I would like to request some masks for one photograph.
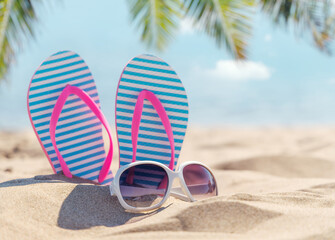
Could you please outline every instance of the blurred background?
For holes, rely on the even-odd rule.
[[[154,54],[162,58],[174,68],[182,80],[189,96],[190,114],[190,124],[199,126],[237,125],[264,126],[283,125],[287,126],[331,124],[335,124],[335,59],[332,53],[334,33],[334,1],[298,1],[290,0],[269,1],[265,0],[197,1],[185,0],[151,1],[138,0],[118,1],[101,0],[97,1],[81,0],[53,1],[31,0],[0,0],[0,130],[17,130],[29,128],[30,124],[26,107],[26,96],[30,79],[41,62],[50,55],[61,50],[73,50],[84,58],[93,73],[100,96],[102,108],[110,123],[114,124],[114,106],[117,84],[123,68],[132,57],[144,53]]]

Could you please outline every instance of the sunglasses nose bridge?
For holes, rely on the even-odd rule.
[[[171,186],[173,186],[175,181],[175,180],[179,177],[174,174],[173,174],[169,176],[169,181],[171,182]]]
[[[177,172],[173,172],[173,170],[170,174],[169,172],[169,177],[168,175],[169,179],[170,183],[171,181],[171,186],[172,186],[175,180],[175,179],[179,179],[179,173]]]

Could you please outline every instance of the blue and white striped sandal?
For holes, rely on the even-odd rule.
[[[130,60],[124,69],[121,75],[117,92],[116,103],[116,123],[120,157],[120,167],[132,162],[145,160],[156,161],[166,165],[171,169],[175,170],[182,146],[187,127],[188,119],[188,102],[185,90],[181,81],[173,69],[165,62],[161,59],[151,55],[140,55]],[[162,116],[159,115],[149,98],[144,99],[143,104],[140,110],[140,116],[134,114],[135,106],[138,102],[140,94],[146,92],[150,94],[154,97],[152,99],[157,99],[163,107],[163,111],[167,116],[172,129],[174,146],[174,158],[172,154],[173,151],[165,128],[162,122]],[[160,176],[155,179],[147,177],[145,173],[148,170],[143,169],[143,173],[135,173],[135,177],[144,185],[156,185],[158,188],[162,180]],[[136,122],[140,122],[139,130],[135,132],[131,130],[137,129]]]
[[[102,125],[104,125],[111,141],[110,130],[107,122],[100,109],[100,103],[95,83],[92,75],[88,67],[82,58],[76,53],[69,51],[63,51],[54,54],[45,60],[36,71],[30,82],[27,99],[28,111],[32,126],[41,145],[55,173],[63,172],[68,177],[75,176],[102,184],[108,184],[112,181],[113,176],[110,170],[110,164],[113,151],[111,142],[110,149],[106,157],[104,146],[104,141],[102,135]]]

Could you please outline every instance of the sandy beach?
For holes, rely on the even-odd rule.
[[[335,127],[292,128],[276,127],[241,128],[231,127],[206,129],[193,127],[188,131],[179,161],[200,161],[209,165],[213,170],[218,182],[219,196],[194,203],[184,202],[171,197],[164,207],[149,214],[137,214],[125,212],[116,198],[109,195],[108,187],[99,186],[83,183],[78,179],[69,180],[60,175],[54,175],[44,154],[32,130],[21,132],[0,132],[0,239],[131,239],[291,239],[307,240],[312,239],[335,239]],[[115,174],[118,164],[118,152],[115,150],[112,169]]]

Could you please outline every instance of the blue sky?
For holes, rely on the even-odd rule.
[[[188,21],[182,22],[180,31],[164,52],[158,52],[147,48],[140,41],[140,34],[130,21],[126,1],[110,1],[104,0],[96,1],[80,0],[69,0],[57,5],[54,1],[46,6],[37,8],[40,20],[37,26],[36,40],[23,43],[23,50],[17,56],[17,62],[10,68],[9,82],[0,84],[0,128],[26,128],[30,125],[26,108],[26,94],[31,76],[42,61],[55,52],[62,50],[73,50],[83,57],[89,66],[97,83],[103,110],[112,124],[114,123],[114,109],[115,93],[119,77],[124,66],[132,57],[144,53],[150,53],[161,57],[173,67],[181,78],[189,95],[190,107],[190,123],[197,125],[268,125],[329,124],[335,123],[335,58],[319,52],[307,38],[299,40],[291,31],[274,26],[268,18],[258,13],[254,21],[254,35],[250,42],[248,63],[236,64],[226,50],[216,48],[213,40],[191,28]]]

